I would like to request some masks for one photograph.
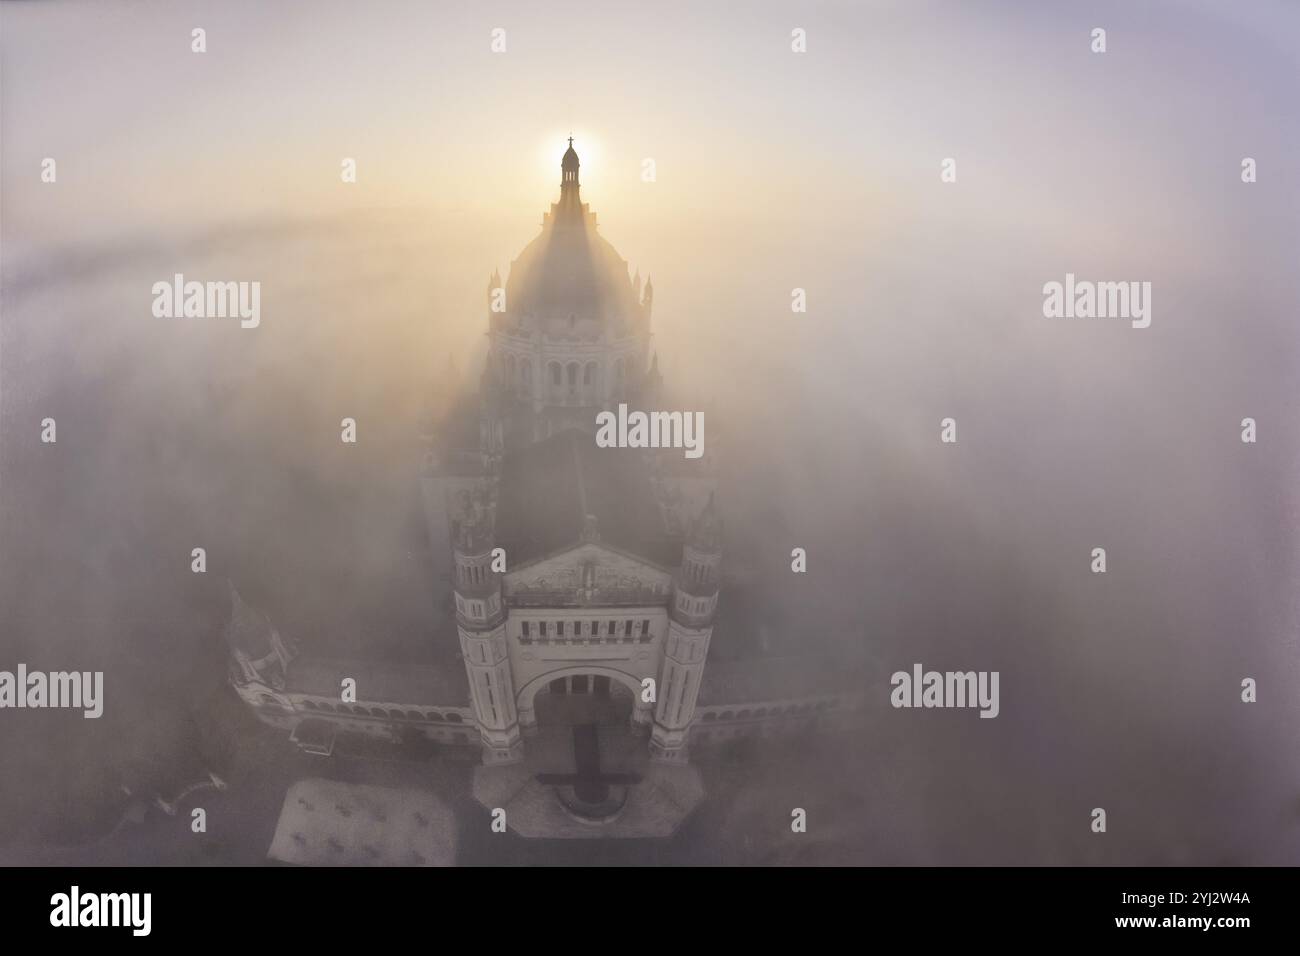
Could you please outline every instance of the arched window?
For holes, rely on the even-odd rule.
[[[462,718],[459,714],[455,713],[450,713],[446,715],[446,721],[450,723],[461,723],[463,722]]]
[[[441,714],[434,711],[426,712],[427,719],[433,722],[443,722],[443,718]]]
[[[570,362],[567,368],[567,372],[568,384],[571,389],[577,386],[579,366],[576,362]]]
[[[558,386],[562,385],[562,370],[560,364],[556,362],[550,362],[549,366],[551,374],[552,383],[554,386]]]
[[[370,714],[375,717],[382,718],[387,717],[387,712],[380,708],[373,708],[370,710]]]
[[[309,710],[313,710],[317,709],[316,705],[313,701],[309,700],[301,700],[301,706],[305,709]]]
[[[520,366],[522,381],[525,386],[531,385],[532,376],[531,371],[532,365],[530,360],[525,359],[520,361]]]
[[[585,365],[583,381],[584,386],[590,386],[594,385],[596,366],[595,362],[589,362]]]

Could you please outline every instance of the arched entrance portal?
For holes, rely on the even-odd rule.
[[[637,678],[617,670],[581,664],[539,675],[523,687],[517,697],[520,720],[529,739],[525,746],[525,758],[539,783],[549,786],[566,813],[587,822],[609,822],[619,815],[632,786],[641,780],[648,757],[644,730],[649,730],[653,703],[641,703]]]
[[[571,727],[589,724],[610,726],[630,724],[634,708],[634,697],[630,689],[620,682],[602,674],[578,673],[551,678],[535,695],[533,705],[538,728],[557,727]]]
[[[516,702],[521,728],[527,737],[549,728],[562,730],[592,724],[605,728],[623,727],[639,737],[649,733],[654,703],[641,701],[640,679],[621,671],[596,665],[579,664],[553,670],[532,679],[518,690]]]

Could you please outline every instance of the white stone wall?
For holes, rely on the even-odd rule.
[[[547,608],[509,608],[506,621],[507,646],[521,720],[528,727],[532,722],[532,699],[539,690],[558,677],[586,673],[608,676],[634,690],[639,703],[643,678],[658,680],[668,622],[666,611],[661,605],[636,607],[555,609]],[[537,621],[548,621],[548,630],[553,634],[556,622],[564,621],[567,634],[576,620],[584,623],[583,634],[589,634],[592,622],[601,624],[602,637],[541,641],[536,639]],[[604,633],[610,620],[634,622],[632,638],[624,640],[621,627],[613,640]],[[526,619],[535,638],[525,642],[521,626]],[[641,621],[649,621],[647,635],[641,636]]]
[[[814,727],[821,729],[847,729],[863,717],[865,699],[860,695],[819,695],[805,697],[697,707],[694,720],[690,728],[692,744],[710,744],[747,736],[775,736],[794,733]]]

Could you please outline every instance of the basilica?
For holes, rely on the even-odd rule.
[[[338,733],[409,736],[480,747],[483,767],[509,767],[544,758],[550,728],[617,728],[627,766],[684,767],[691,744],[826,723],[854,706],[847,697],[801,682],[799,661],[781,660],[711,668],[708,663],[722,587],[724,536],[717,482],[718,441],[711,436],[707,454],[692,457],[670,447],[613,447],[597,440],[598,421],[628,407],[652,412],[668,407],[651,333],[654,290],[598,232],[596,216],[580,196],[580,159],[571,140],[561,162],[560,196],[503,278],[494,271],[484,291],[488,349],[476,394],[465,392],[429,433],[418,479],[434,565],[429,600],[448,609],[449,632],[432,639],[458,641],[463,674],[436,667],[318,659],[302,652],[232,588],[231,683],[262,720],[289,730],[302,749],[329,754]],[[592,737],[592,760],[610,760],[608,734]]]
[[[629,275],[628,265],[598,232],[595,216],[580,198],[579,159],[571,143],[562,160],[561,196],[544,218],[541,232],[512,263],[506,283],[494,274],[488,286],[489,349],[478,402],[477,443],[433,451],[422,479],[431,540],[450,543],[440,582],[452,591],[475,718],[489,762],[518,760],[524,738],[559,696],[584,695],[626,699],[632,725],[650,731],[650,751],[662,759],[682,758],[705,663],[717,600],[722,541],[712,473],[706,464],[692,470],[633,449],[598,447],[597,416],[623,402],[652,409],[661,401],[662,379],[650,350],[653,286]]]

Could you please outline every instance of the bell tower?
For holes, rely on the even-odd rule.
[[[491,519],[481,502],[474,501],[454,524],[455,598],[457,626],[472,703],[479,728],[485,763],[510,763],[522,759],[522,744],[505,633],[506,613],[501,596],[501,574],[493,570],[494,536]]]
[[[578,200],[579,186],[579,172],[580,164],[578,156],[573,147],[573,139],[571,135],[568,139],[568,150],[563,154],[561,168],[562,168],[561,201],[571,199],[575,204]]]
[[[690,537],[684,545],[681,565],[674,578],[672,600],[669,611],[669,624],[650,745],[651,754],[655,759],[678,762],[685,760],[687,739],[702,678],[717,607],[721,553],[722,525],[711,493],[708,501],[695,521]]]

